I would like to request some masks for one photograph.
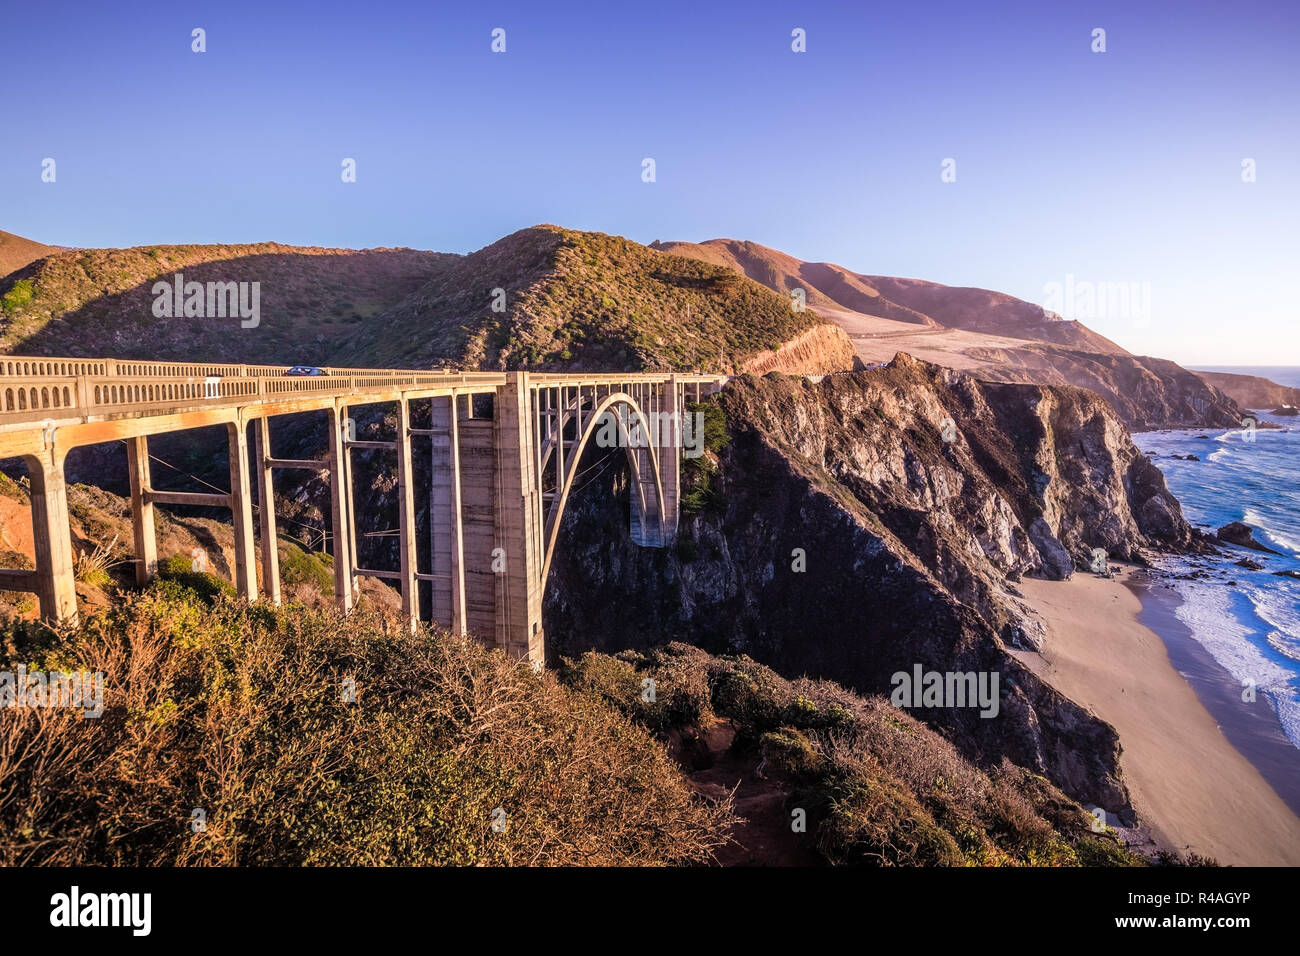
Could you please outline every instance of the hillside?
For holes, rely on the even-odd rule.
[[[1195,375],[1232,398],[1237,404],[1246,409],[1272,409],[1285,404],[1300,407],[1300,389],[1279,384],[1263,377],[1242,374],[1206,371],[1193,371]]]
[[[888,363],[897,351],[991,380],[1058,385],[1067,384],[1092,389],[1108,400],[1130,428],[1239,424],[1241,413],[1234,401],[1207,381],[1165,360],[1134,356],[1079,322],[1063,320],[1042,307],[999,292],[975,288],[951,287],[928,281],[856,273],[831,263],[804,261],[753,242],[719,239],[701,243],[659,242],[654,247],[732,268],[786,295],[796,288],[804,288],[809,307],[837,323],[851,337],[858,355],[866,363]]]
[[[788,680],[747,657],[718,657],[682,644],[617,657],[588,652],[548,673],[433,629],[413,634],[368,597],[343,618],[304,583],[282,609],[234,601],[225,565],[206,575],[189,569],[190,542],[163,507],[162,581],[140,592],[129,584],[129,560],[100,572],[83,624],[56,633],[0,611],[0,664],[104,672],[102,733],[87,738],[81,714],[17,711],[0,725],[0,789],[0,865],[699,865],[1141,865],[1110,833],[1093,833],[1089,813],[1040,776],[1015,766],[977,767],[945,738],[881,697],[857,695],[829,681]],[[111,531],[127,503],[106,493],[74,488],[78,529],[95,537]],[[173,823],[191,820],[195,803],[206,813],[198,835]],[[0,485],[0,503],[23,498],[21,488]],[[806,831],[789,826],[794,809],[807,813]],[[641,694],[648,675],[658,688],[652,700]],[[339,692],[350,683],[357,704]]]
[[[0,281],[0,351],[33,354],[227,362],[322,364],[335,358],[339,345],[355,327],[415,289],[449,256],[408,249],[341,250],[262,243],[247,245],[160,246],[63,251],[32,263]],[[243,328],[239,318],[155,317],[153,286],[156,281],[172,282],[174,274],[183,272],[186,282],[259,282],[259,320],[256,327]]]
[[[715,653],[745,653],[780,672],[835,680],[861,693],[888,693],[890,675],[919,663],[938,670],[995,671],[1012,687],[996,721],[953,710],[918,712],[980,761],[1009,759],[1052,780],[1071,796],[1129,815],[1114,731],[1025,670],[1007,649],[1039,647],[1043,634],[1014,584],[1024,574],[1061,578],[1089,565],[1096,547],[1114,559],[1144,562],[1155,552],[1201,548],[1157,468],[1140,453],[1110,406],[1083,388],[989,384],[900,355],[889,367],[810,380],[783,376],[738,378],[703,406],[722,414],[729,442],[714,443],[711,459],[691,468],[678,543],[671,552],[636,548],[618,528],[619,477],[609,476],[571,501],[546,596],[546,631],[562,654],[586,648],[609,652],[653,646],[666,633]],[[951,442],[943,440],[944,419],[952,419]]]
[[[0,279],[38,259],[59,252],[59,247],[46,245],[0,230]]]
[[[855,354],[847,335],[815,313],[794,311],[786,299],[728,269],[657,252],[619,237],[540,226],[522,230],[467,256],[402,249],[353,251],[264,244],[240,246],[168,246],[59,252],[29,265],[0,282],[0,352],[57,355],[109,355],[140,358],[350,366],[587,369],[775,370],[816,373],[853,368]],[[153,284],[183,272],[186,282],[260,282],[260,316],[256,327],[243,328],[239,319],[155,317]]]
[[[660,252],[619,237],[546,225],[523,230],[448,264],[417,291],[357,331],[345,349],[360,364],[426,366],[439,362],[483,369],[509,368],[736,371],[761,360],[814,329],[822,339],[819,355],[804,356],[786,371],[822,372],[852,368],[853,352],[849,339],[813,312],[795,313],[788,300],[726,268]],[[504,289],[504,311],[493,312],[494,289]]]
[[[952,287],[922,280],[860,274],[831,263],[802,261],[779,251],[748,241],[717,239],[698,244],[675,242],[657,243],[656,248],[730,267],[786,295],[796,288],[804,288],[808,305],[819,310],[899,322],[918,327],[912,330],[963,330],[1024,340],[1061,344],[1100,353],[1126,354],[1123,349],[1077,322],[1065,321],[1037,306],[1005,294],[983,289]]]

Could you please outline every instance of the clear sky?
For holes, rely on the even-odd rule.
[[[0,228],[49,243],[80,246],[259,241],[350,247],[409,246],[465,253],[539,221],[618,234],[637,240],[743,238],[859,271],[994,288],[1042,304],[1049,282],[1139,283],[1150,292],[1149,312],[1081,318],[1131,350],[1195,364],[1300,364],[1296,287],[1300,271],[1300,4],[1288,0],[865,4],[804,2],[398,3],[100,3],[3,0],[2,85],[7,122],[0,143]],[[357,182],[340,181],[344,157],[357,160]],[[191,52],[194,27],[206,29],[207,53]],[[491,52],[492,29],[506,30],[506,53]],[[791,51],[794,28],[806,30],[807,53]],[[40,181],[45,157],[56,159],[56,182]],[[956,182],[941,182],[941,162],[956,160]],[[1106,53],[1092,53],[1094,28],[1106,30]],[[641,181],[645,157],[656,161],[656,182]],[[1256,161],[1256,182],[1241,181],[1246,158]]]

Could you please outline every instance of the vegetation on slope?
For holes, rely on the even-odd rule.
[[[456,257],[407,249],[339,250],[262,243],[247,245],[187,245],[62,251],[36,261],[0,281],[0,353],[15,351],[31,354],[122,357],[188,361],[323,364],[333,359],[338,343],[360,324],[418,287],[442,262]],[[256,328],[243,328],[238,318],[155,317],[153,286],[156,281],[172,282],[175,273],[183,273],[186,282],[259,282],[260,320]]]
[[[665,254],[617,236],[540,226],[520,231],[458,261],[372,324],[357,331],[351,350],[371,365],[412,363],[422,367],[441,361],[487,369],[539,368],[729,370],[755,354],[775,348],[824,321],[810,312],[794,312],[789,300],[730,270],[688,258]],[[505,290],[504,311],[493,311],[495,289]]]
[[[985,771],[966,761],[949,741],[879,696],[860,697],[829,681],[789,680],[744,656],[718,658],[690,645],[674,643],[661,648],[612,656],[590,652],[566,663],[560,675],[566,684],[614,705],[635,720],[661,734],[726,720],[737,729],[732,748],[753,754],[766,777],[781,781],[787,792],[785,808],[793,825],[802,809],[808,838],[824,861],[836,865],[1143,865],[1143,860],[1121,846],[1110,832],[1093,832],[1091,815],[1042,777],[1004,761],[1000,767]],[[653,700],[644,690],[653,681]]]
[[[605,703],[559,686],[552,676],[467,641],[428,631],[412,635],[396,621],[363,609],[345,618],[300,607],[249,606],[206,586],[207,599],[180,581],[199,574],[187,571],[134,595],[71,632],[56,634],[36,625],[11,621],[0,630],[0,668],[104,672],[104,715],[84,720],[76,710],[8,709],[0,723],[0,864],[108,865],[523,864],[677,864],[705,862],[732,821],[728,807],[695,798],[661,745]]]

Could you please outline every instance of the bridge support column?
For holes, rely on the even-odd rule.
[[[416,532],[414,505],[414,481],[412,461],[410,410],[408,400],[400,397],[397,403],[398,409],[397,437],[399,516],[399,539],[401,586],[403,613],[412,631],[419,625],[419,589],[417,577],[417,553],[415,536]]]
[[[157,572],[157,554],[154,506],[147,496],[151,489],[151,471],[147,435],[126,438],[130,491],[132,509],[136,583],[143,587],[155,577]]]
[[[75,586],[75,572],[66,495],[63,454],[50,447],[43,456],[25,456],[29,475],[38,599],[42,618],[64,624],[76,624],[78,619]]]
[[[256,600],[258,593],[256,574],[256,559],[252,512],[252,492],[249,477],[249,453],[246,425],[242,420],[227,423],[232,517],[233,515],[236,587],[240,597],[250,601]]]
[[[260,541],[263,587],[270,601],[276,605],[281,605],[281,592],[278,559],[278,548],[276,518],[274,509],[273,468],[267,463],[271,456],[271,449],[268,418],[263,416],[255,420],[255,454],[258,504],[260,519]]]
[[[454,390],[449,397],[433,399],[430,519],[431,539],[433,619],[460,637],[466,634],[466,590],[464,529],[460,453],[460,399]],[[449,585],[442,584],[445,575]]]
[[[663,547],[668,528],[663,518],[656,480],[659,476],[664,449],[655,446],[662,440],[658,433],[663,423],[654,413],[658,404],[652,390],[646,389],[649,395],[638,400],[638,405],[645,416],[648,434],[640,434],[640,440],[632,450],[637,463],[637,474],[630,492],[630,537],[633,542],[642,547]],[[628,414],[627,420],[635,438],[641,430],[639,418]]]
[[[348,477],[345,438],[343,430],[347,407],[337,406],[328,410],[330,440],[328,458],[330,481],[331,528],[333,541],[333,563],[336,603],[340,610],[347,612],[353,607],[352,582],[352,565],[350,490]]]
[[[497,390],[495,406],[497,461],[495,536],[504,561],[504,570],[497,574],[498,586],[497,643],[513,656],[524,657],[540,668],[545,662],[545,643],[541,617],[542,587],[541,495],[534,466],[538,436],[534,434],[534,419],[529,410],[528,372],[511,372],[506,385]]]
[[[656,411],[660,412],[659,451],[659,463],[662,489],[664,498],[663,527],[666,544],[676,538],[680,514],[680,472],[683,441],[685,408],[677,378],[674,374],[668,381],[657,388],[659,397],[656,403]],[[701,434],[697,440],[703,440]]]

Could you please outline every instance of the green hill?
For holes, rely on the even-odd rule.
[[[283,364],[328,362],[354,328],[420,286],[441,260],[455,257],[407,249],[341,250],[262,243],[250,245],[185,245],[63,251],[45,257],[0,280],[0,353],[95,356]],[[259,282],[261,321],[256,328],[241,328],[239,319],[159,318],[153,314],[155,281],[169,281],[180,271],[188,282]]]
[[[207,361],[394,367],[452,366],[488,369],[734,369],[817,327],[830,339],[806,345],[828,369],[852,367],[852,346],[833,324],[810,312],[795,312],[786,298],[730,269],[657,251],[619,237],[540,226],[519,231],[467,256],[402,249],[348,250],[295,247],[276,244],[145,247],[57,252],[0,280],[0,352],[54,355],[106,355],[161,360],[202,358]],[[181,273],[186,282],[259,282],[261,319],[255,328],[243,328],[237,318],[156,317],[153,285]]]
[[[356,332],[348,352],[361,364],[396,365],[413,361],[421,367],[444,360],[477,368],[731,369],[826,322],[809,312],[795,313],[786,298],[726,268],[654,250],[624,238],[545,225],[521,230],[477,252],[445,265],[424,287]],[[504,311],[493,311],[495,289],[504,290]],[[844,367],[851,365],[851,352],[845,339]]]

